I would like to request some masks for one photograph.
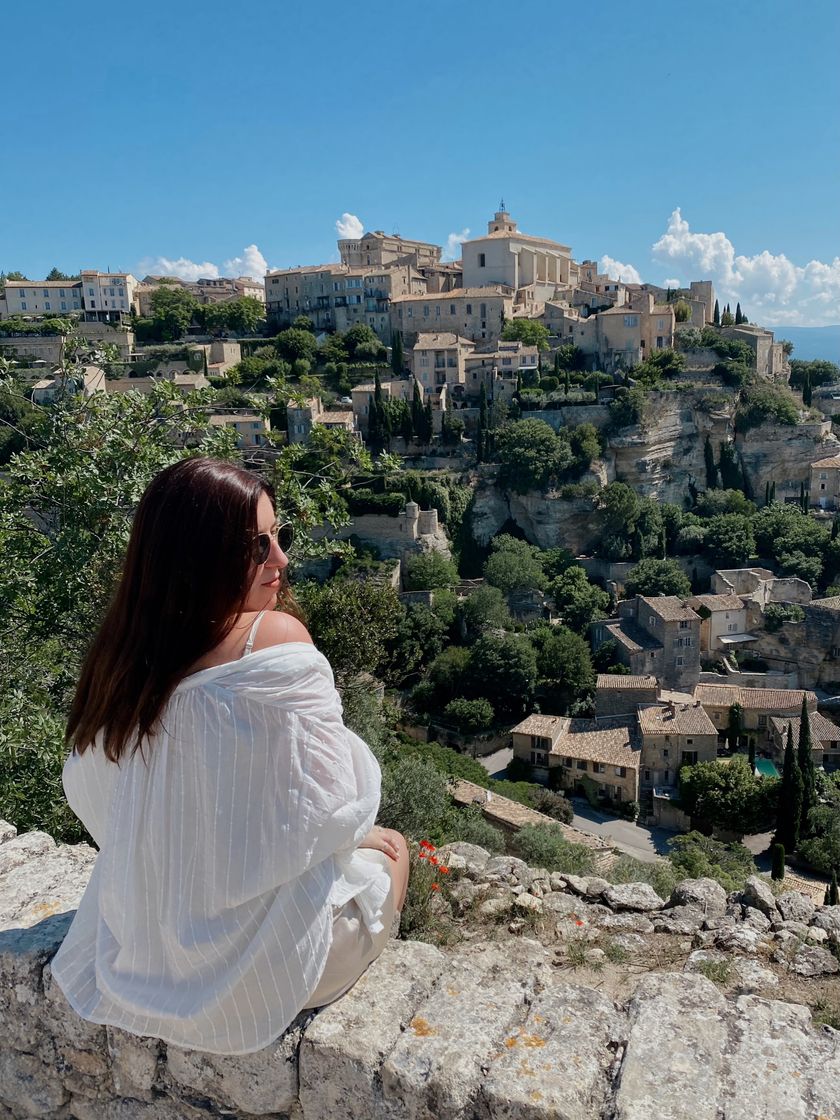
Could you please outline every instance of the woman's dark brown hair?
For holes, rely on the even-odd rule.
[[[193,663],[225,639],[243,610],[254,571],[254,540],[257,530],[257,503],[264,492],[274,504],[275,494],[267,482],[232,463],[206,458],[189,458],[162,470],[146,488],[136,511],[121,578],[104,619],[87,653],[69,716],[66,738],[82,754],[101,729],[105,756],[113,762],[157,732],[160,715],[174,689]]]

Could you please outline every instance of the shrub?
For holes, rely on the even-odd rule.
[[[589,848],[568,841],[559,825],[527,825],[514,835],[511,845],[517,855],[531,865],[555,871],[581,875],[590,874],[594,867],[594,856]]]
[[[727,844],[693,831],[670,840],[671,850],[668,857],[681,877],[692,878],[708,877],[716,880],[728,891],[740,890],[749,876],[756,873],[756,867],[751,853],[743,844]]]
[[[445,833],[445,842],[462,841],[472,843],[496,854],[504,851],[505,844],[504,835],[487,820],[478,806],[469,806],[453,811],[447,823]]]
[[[445,717],[456,725],[459,731],[467,735],[474,734],[486,729],[492,724],[494,717],[494,710],[492,704],[485,698],[474,699],[456,698],[448,703],[444,710]]]
[[[789,391],[780,387],[768,384],[757,384],[743,389],[740,402],[737,407],[735,416],[738,427],[742,433],[767,422],[785,426],[795,426],[799,418],[799,404]]]
[[[405,506],[405,496],[399,493],[377,494],[368,489],[363,488],[358,490],[345,492],[344,496],[350,513],[357,515],[370,514],[383,514],[394,517],[398,516]]]
[[[429,552],[410,557],[404,565],[403,579],[406,590],[429,590],[450,588],[458,582],[457,570],[453,562],[437,552]]]
[[[536,785],[531,796],[531,804],[532,808],[551,817],[565,824],[571,824],[574,816],[574,808],[570,800],[559,792]]]
[[[383,773],[381,799],[377,823],[383,827],[395,829],[414,839],[426,838],[439,841],[443,834],[449,816],[451,803],[446,779],[429,761],[410,757],[385,768]]]
[[[620,884],[635,882],[642,882],[650,884],[660,897],[667,900],[677,881],[677,876],[672,863],[665,860],[657,860],[653,862],[644,862],[627,855],[621,855],[606,874],[611,883]]]
[[[766,631],[771,633],[779,631],[785,622],[800,622],[804,620],[805,616],[803,609],[796,604],[771,603],[764,610],[764,623]]]
[[[651,596],[665,595],[688,596],[691,592],[691,583],[676,560],[647,558],[641,561],[628,573],[625,583],[625,593],[628,598],[638,595]]]

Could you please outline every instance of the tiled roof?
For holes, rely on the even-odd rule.
[[[511,733],[548,737],[553,737],[564,725],[565,717],[536,714],[532,714],[511,729]]]
[[[643,650],[658,650],[662,648],[661,644],[651,637],[631,620],[623,619],[619,620],[613,620],[603,624],[605,631],[629,652],[639,652]]]
[[[454,333],[450,332],[443,332],[439,333],[419,333],[414,348],[416,349],[454,348],[460,344],[473,348],[474,344],[469,340],[462,338]]]
[[[811,468],[840,468],[840,456],[834,456],[818,461],[810,463]]]
[[[634,768],[638,769],[640,752],[634,717],[625,716],[590,720],[582,719],[567,719],[567,726],[553,743],[551,750],[552,755]]]
[[[328,411],[320,413],[315,419],[315,422],[324,425],[353,423],[354,415],[352,411]]]
[[[706,706],[726,706],[738,703],[742,708],[759,711],[764,710],[795,711],[801,708],[803,696],[807,698],[809,704],[816,704],[816,695],[811,691],[774,689],[746,688],[734,685],[699,684],[694,689],[694,698]]]
[[[642,602],[664,621],[678,621],[698,617],[690,607],[676,596],[659,596],[655,597],[639,596]]]
[[[482,287],[477,287],[453,289],[445,292],[429,292],[420,294],[395,296],[392,300],[392,304],[404,302],[416,302],[421,301],[432,302],[436,301],[444,303],[451,299],[492,297],[503,298],[512,298],[512,291],[499,284]]]
[[[713,612],[718,611],[731,611],[745,609],[745,605],[739,597],[733,593],[729,594],[705,594],[696,596],[690,600],[693,607],[696,604],[704,606],[709,610]]]
[[[597,674],[596,690],[615,689],[648,689],[657,687],[657,678],[652,675]]]
[[[832,610],[840,610],[840,596],[834,596],[825,598],[812,600],[810,606],[817,606]]]
[[[717,735],[717,730],[698,700],[693,704],[661,704],[640,706],[638,710],[639,725],[643,734],[656,734]]]
[[[812,740],[815,744],[834,741],[840,741],[840,727],[818,712],[809,713],[809,721]],[[785,737],[788,724],[792,725],[794,744],[798,744],[800,729],[800,717],[785,718],[781,717],[771,717],[771,723],[774,729]]]
[[[539,244],[570,252],[570,247],[556,242],[551,239],[525,234],[518,231],[512,232],[504,230],[498,230],[470,240],[472,242],[478,242],[490,239],[498,240],[503,239],[517,240],[534,244]]]

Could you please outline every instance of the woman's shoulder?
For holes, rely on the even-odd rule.
[[[252,653],[293,642],[313,645],[312,639],[305,625],[293,615],[280,611],[269,611],[260,619],[252,649]]]

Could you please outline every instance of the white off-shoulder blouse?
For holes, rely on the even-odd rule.
[[[380,768],[368,746],[345,726],[329,663],[311,644],[295,642],[251,652],[239,660],[200,671],[182,680],[164,709],[161,732],[139,752],[117,764],[107,761],[98,744],[66,761],[63,778],[67,799],[100,848],[88,887],[51,971],[74,1010],[84,1019],[216,1054],[247,1053],[264,1047],[282,1033],[317,987],[331,946],[333,909],[354,898],[371,933],[378,932],[391,881],[386,869],[354,852],[374,823],[380,801]]]

